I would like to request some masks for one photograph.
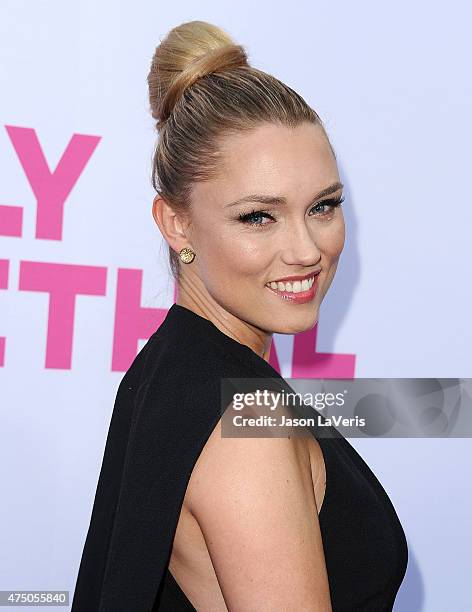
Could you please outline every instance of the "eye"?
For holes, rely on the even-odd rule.
[[[264,224],[260,222],[263,218],[267,218],[274,219],[271,215],[265,211],[258,211],[254,210],[249,213],[243,213],[239,214],[239,219],[241,222],[249,224],[249,225],[262,227],[268,224],[266,223]]]
[[[311,210],[311,211],[315,210],[316,212],[317,216],[321,216],[322,217],[327,215],[331,213],[336,208],[340,206],[345,199],[343,196],[339,198],[335,199],[324,200],[315,205]],[[329,210],[320,211],[318,207],[328,207]]]
[[[255,209],[249,213],[241,213],[237,216],[241,222],[254,227],[264,227],[271,224],[269,223],[263,223],[262,219],[266,218],[275,221],[274,217],[264,210],[255,210]],[[337,207],[341,205],[344,200],[343,196],[342,198],[324,200],[312,207],[311,211],[315,211],[315,215],[311,216],[323,217],[327,216]],[[329,210],[320,210],[320,207],[328,207]]]

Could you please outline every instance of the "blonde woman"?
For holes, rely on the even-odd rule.
[[[222,437],[220,384],[223,378],[273,378],[285,382],[268,361],[273,333],[298,334],[316,325],[321,303],[333,280],[344,243],[343,192],[335,156],[320,118],[301,96],[274,77],[251,66],[244,49],[217,26],[195,20],[174,28],[155,50],[148,78],[151,110],[159,131],[152,172],[156,195],[151,212],[169,248],[170,266],[178,287],[178,299],[134,361],[119,386],[74,596],[72,612],[135,612],[196,610],[206,612],[390,611],[406,570],[408,550],[403,529],[385,490],[358,453],[343,437]]]

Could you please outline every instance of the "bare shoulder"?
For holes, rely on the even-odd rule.
[[[186,505],[197,521],[204,537],[228,609],[239,609],[264,611],[281,610],[315,610],[322,612],[331,610],[330,595],[312,476],[313,462],[316,458],[301,438],[221,438],[221,422],[217,423],[195,465],[186,492]]]

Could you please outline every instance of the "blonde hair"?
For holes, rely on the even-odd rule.
[[[155,50],[148,76],[150,111],[156,122],[158,138],[153,157],[151,181],[154,188],[176,211],[184,213],[189,209],[192,184],[212,179],[217,175],[221,159],[221,141],[228,135],[252,130],[262,122],[278,123],[291,127],[308,122],[323,126],[321,119],[299,94],[273,76],[250,66],[245,49],[234,42],[223,29],[203,21],[190,21],[173,28]],[[177,281],[181,268],[178,254],[169,246],[169,260],[172,274]]]

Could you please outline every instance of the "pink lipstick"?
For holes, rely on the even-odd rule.
[[[274,294],[285,300],[298,304],[302,304],[307,303],[314,299],[317,290],[318,282],[318,277],[320,269],[304,276],[296,276],[288,277],[267,283],[265,286]]]

